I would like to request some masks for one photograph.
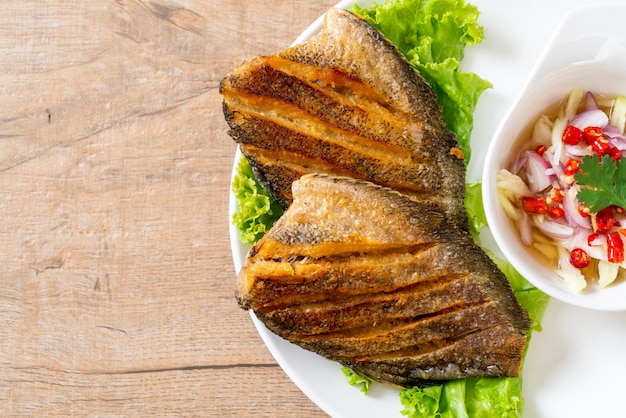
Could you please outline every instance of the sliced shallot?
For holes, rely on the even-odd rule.
[[[572,125],[579,129],[583,130],[585,128],[591,126],[604,128],[608,124],[609,120],[605,112],[599,109],[594,109],[590,110],[586,110],[582,112],[577,115],[571,120],[570,125]]]
[[[552,184],[553,179],[551,175],[548,174],[549,165],[547,161],[543,159],[543,157],[534,151],[527,151],[524,153],[527,157],[526,168],[526,177],[530,190],[534,193],[540,192]]]
[[[574,228],[566,224],[560,223],[552,220],[548,218],[544,217],[543,220],[536,219],[534,223],[536,227],[542,231],[546,235],[550,237],[555,239],[562,240],[566,239],[572,236],[574,232]]]

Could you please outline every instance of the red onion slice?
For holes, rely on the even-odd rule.
[[[603,245],[595,245],[595,240],[593,246],[589,246],[587,241],[588,239],[588,234],[584,231],[578,231],[568,239],[563,241],[563,245],[568,251],[572,251],[575,248],[580,248],[584,250],[591,258],[601,260],[607,260],[606,251]]]
[[[571,120],[570,125],[582,130],[587,127],[594,126],[604,128],[609,122],[608,116],[602,110],[598,109],[592,109],[590,110],[586,110],[578,114]]]
[[[529,188],[531,192],[536,193],[546,189],[547,187],[551,185],[553,180],[552,176],[548,174],[547,170],[550,168],[548,162],[540,155],[534,151],[526,151],[527,158],[526,169],[526,175]]]
[[[550,165],[550,167],[547,172],[549,174],[553,174],[558,177],[559,176],[563,174],[564,174],[564,169],[563,165],[559,161],[556,165],[552,164],[548,164]],[[548,150],[543,155],[545,159],[549,162],[553,160],[554,159],[554,155],[552,152]]]
[[[615,128],[618,131],[608,130],[604,130],[604,134],[607,139],[611,145],[622,151],[626,149],[626,136],[619,133],[619,129]]]
[[[522,152],[518,154],[513,163],[510,172],[516,175],[519,175],[524,168],[526,167],[528,159],[527,154],[526,152]]]
[[[528,246],[532,245],[533,241],[533,235],[531,219],[525,211],[521,210],[519,213],[518,222],[518,226],[520,234],[520,237],[523,243]]]
[[[546,235],[552,238],[562,240],[570,238],[574,233],[574,228],[568,225],[560,223],[545,217],[541,220],[535,217],[534,223],[538,229],[539,229]]]
[[[587,92],[585,95],[585,108],[588,110],[593,110],[598,109],[600,108],[597,101],[596,101],[595,97],[592,92]]]
[[[589,217],[583,217],[578,210],[578,205],[579,203],[575,196],[576,196],[578,189],[572,188],[566,191],[563,201],[563,207],[565,214],[566,219],[570,225],[574,224],[575,225],[587,229],[591,229],[591,221]]]
[[[565,152],[568,157],[577,157],[590,156],[594,155],[593,150],[581,145],[577,145],[565,144],[564,148]]]

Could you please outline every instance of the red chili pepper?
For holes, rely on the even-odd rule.
[[[549,206],[547,210],[550,217],[554,219],[558,219],[564,216],[566,214],[565,213],[564,209],[557,206]]]
[[[587,238],[587,242],[589,246],[591,246],[593,242],[599,235],[598,233],[591,233]]]
[[[554,187],[550,190],[549,194],[549,198],[554,202],[559,203],[563,202],[563,200],[564,196],[559,188]]]
[[[584,136],[583,131],[576,127],[569,124],[565,129],[562,138],[563,142],[568,144],[575,145],[579,144],[583,140]]]
[[[536,146],[535,152],[537,152],[541,157],[547,150],[547,146],[543,144]]]
[[[612,207],[608,207],[603,209],[596,214],[596,218],[597,232],[603,233],[609,231],[612,227],[616,225],[617,221],[612,212]]]
[[[583,133],[584,131],[584,136],[588,145],[592,145],[592,143],[598,140],[604,139],[603,131],[601,127],[598,127],[590,126],[585,128],[584,127]]]
[[[584,268],[588,266],[590,262],[590,259],[587,253],[583,249],[579,248],[576,248],[571,251],[570,256],[570,262],[574,267],[579,268]]]
[[[525,196],[522,198],[522,202],[523,208],[526,212],[540,214],[544,214],[547,212],[548,208],[545,198]]]
[[[624,244],[620,236],[619,232],[615,231],[607,235],[607,242],[608,246],[607,253],[608,261],[612,263],[616,263],[621,264],[624,260]]]
[[[573,159],[569,159],[566,163],[564,169],[564,173],[569,176],[575,174],[580,170],[579,165],[580,167],[580,161]]]
[[[609,151],[609,153],[608,153],[613,161],[616,162],[620,160],[623,156],[622,157],[622,152],[617,148],[616,147],[612,147]]]
[[[596,152],[599,156],[603,156],[610,153],[611,147],[607,141],[603,139],[597,139],[599,140],[592,141],[590,145],[595,153]]]
[[[590,209],[586,206],[579,202],[577,210],[582,217],[588,217],[590,213]]]

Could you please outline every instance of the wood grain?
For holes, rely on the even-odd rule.
[[[246,58],[283,49],[335,1],[175,1],[159,0],[9,1],[0,9],[0,265],[0,416],[325,416],[283,373],[262,343],[247,314],[238,308],[234,299],[234,275],[228,235],[227,197],[235,146],[226,133],[218,87],[221,77]]]

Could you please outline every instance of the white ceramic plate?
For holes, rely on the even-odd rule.
[[[617,417],[626,415],[621,402],[625,396],[622,382],[626,373],[626,314],[592,311],[552,301],[542,322],[543,332],[533,335],[523,371],[523,382],[526,418],[560,418]],[[577,7],[597,4],[590,0],[498,0],[472,0],[481,12],[480,24],[485,28],[486,39],[479,46],[467,48],[462,70],[475,72],[495,85],[482,95],[475,113],[475,125],[472,137],[472,160],[468,168],[468,182],[479,180],[487,146],[501,120],[527,81],[544,48],[565,16]],[[398,391],[381,385],[374,385],[366,397],[356,388],[348,385],[338,365],[289,343],[270,332],[252,315],[252,319],[266,345],[285,372],[304,393],[331,417],[401,417]],[[240,243],[237,231],[232,226],[230,233],[234,264],[238,272],[249,248]],[[295,42],[303,41],[322,28],[319,18]],[[589,24],[602,26],[605,16],[591,15]],[[347,9],[354,1],[343,1],[337,5]],[[230,214],[236,209],[236,203],[231,193]],[[372,1],[366,0],[358,3],[368,5]],[[611,4],[626,4],[625,0]]]

